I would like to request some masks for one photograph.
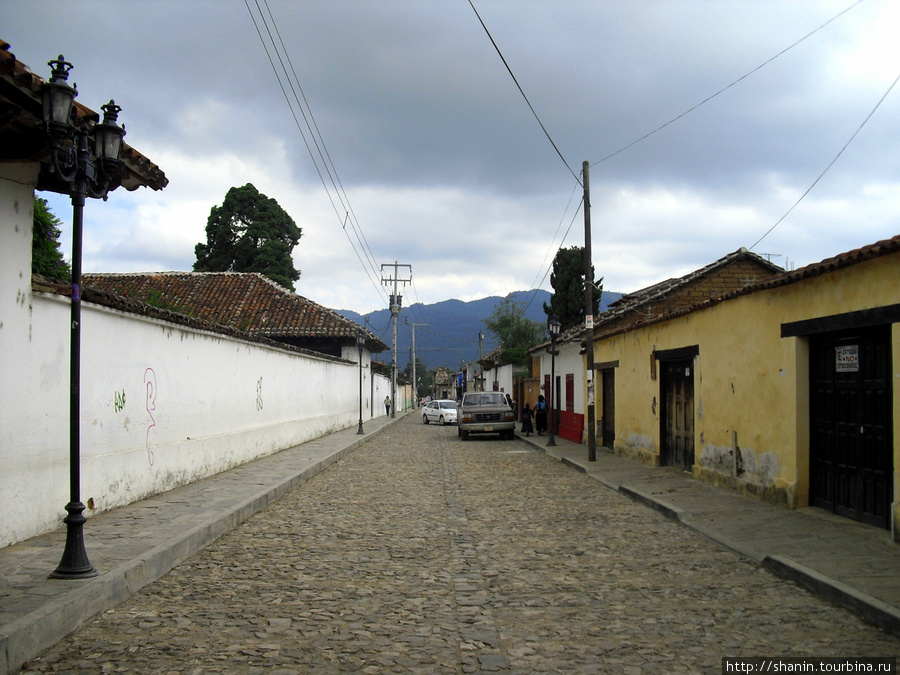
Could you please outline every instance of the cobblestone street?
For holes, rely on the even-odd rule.
[[[426,426],[412,413],[113,610],[107,611],[29,665],[35,672],[270,673],[475,673],[720,673],[722,656],[897,656],[900,641],[676,523],[519,442],[480,438],[462,442],[455,427]]]

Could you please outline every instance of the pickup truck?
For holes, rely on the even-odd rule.
[[[458,410],[458,436],[463,440],[468,440],[469,435],[475,433],[499,433],[501,438],[514,439],[515,413],[508,403],[504,392],[467,392],[463,394]]]

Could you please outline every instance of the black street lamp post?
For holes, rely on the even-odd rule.
[[[85,507],[80,498],[80,360],[81,338],[81,282],[83,211],[86,198],[106,199],[111,183],[122,171],[123,164],[119,157],[125,129],[115,124],[121,108],[112,100],[100,108],[105,112],[102,123],[83,122],[73,125],[72,110],[77,91],[66,83],[72,66],[60,55],[57,60],[47,63],[52,68],[50,81],[43,88],[43,117],[50,144],[52,171],[59,180],[70,185],[73,208],[73,242],[71,296],[70,371],[70,500],[65,508],[68,514],[64,521],[67,527],[65,550],[59,565],[50,577],[64,579],[83,579],[99,575],[89,561],[84,545],[83,528],[86,518],[83,514]]]
[[[359,363],[359,423],[357,435],[362,435],[365,433],[363,429],[362,409],[363,393],[363,379],[362,356],[365,343],[365,336],[362,330],[357,331],[356,341],[358,349]]]
[[[553,399],[555,379],[555,368],[556,340],[559,333],[561,324],[554,315],[549,322],[549,326],[551,337],[551,379],[549,399],[549,411],[550,419],[548,439],[546,447],[555,447],[556,445],[554,434],[554,399]]]

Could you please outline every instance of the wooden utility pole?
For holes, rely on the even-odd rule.
[[[394,267],[394,277],[382,277],[382,283],[393,283],[393,292],[390,297],[390,307],[393,324],[393,339],[391,373],[391,417],[396,418],[397,362],[397,320],[401,306],[402,298],[399,294],[397,287],[398,283],[406,284],[411,281],[411,265],[407,264],[400,264],[396,262],[392,265],[381,264],[381,270],[383,275],[385,267]],[[409,269],[410,278],[404,279],[400,279],[398,275],[398,268],[404,267]]]
[[[483,368],[484,354],[484,333],[481,331],[479,331],[479,365],[481,370],[480,383],[480,388],[476,383],[476,390],[484,391],[484,372]]]
[[[583,161],[584,211],[585,244],[584,249],[585,289],[584,293],[585,301],[586,376],[587,392],[587,419],[588,457],[589,461],[596,461],[596,437],[594,371],[593,308],[593,277],[591,243],[591,227],[589,169],[589,161]]]

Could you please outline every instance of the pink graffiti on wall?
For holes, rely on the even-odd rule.
[[[149,367],[145,370],[144,377],[144,381],[146,389],[146,410],[151,422],[147,428],[146,437],[146,449],[150,466],[152,467],[154,463],[154,454],[150,447],[150,431],[156,424],[153,414],[156,408],[155,401],[156,403],[157,388],[155,371]]]

